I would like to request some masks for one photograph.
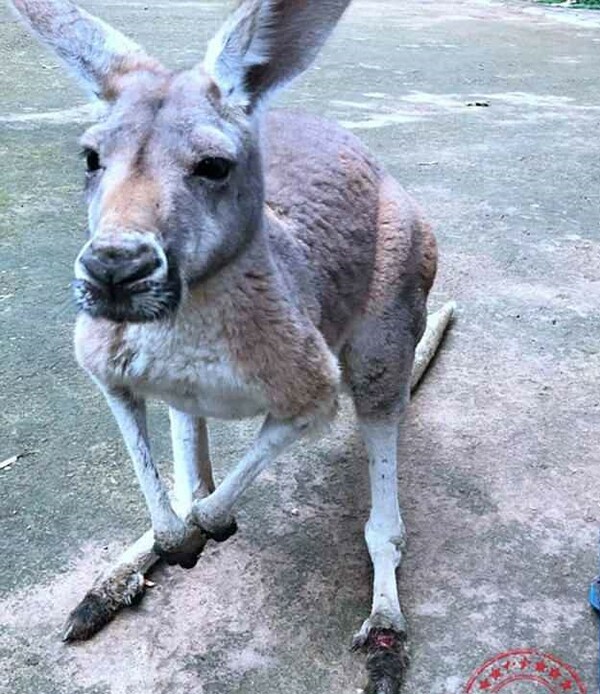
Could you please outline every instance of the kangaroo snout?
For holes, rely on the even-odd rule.
[[[97,285],[108,287],[118,287],[123,290],[127,290],[127,286],[143,280],[159,279],[167,274],[167,262],[164,253],[157,244],[151,242],[144,238],[132,238],[108,242],[100,240],[92,240],[86,244],[78,256],[75,266],[75,274],[77,279],[82,279]]]
[[[155,271],[161,267],[161,259],[155,249],[143,243],[138,247],[131,248],[115,246],[107,246],[96,248],[92,245],[88,246],[80,256],[79,260],[90,280],[98,284],[115,285],[125,285],[149,278]]]
[[[135,232],[94,237],[84,245],[75,262],[75,281],[73,285],[77,307],[93,316],[106,318],[119,322],[144,322],[158,319],[176,310],[181,296],[181,282],[176,263],[168,261],[164,250],[154,236]]]

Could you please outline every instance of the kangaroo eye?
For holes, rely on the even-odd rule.
[[[84,155],[86,163],[87,172],[92,173],[96,172],[102,168],[99,155],[97,151],[90,149],[84,149]]]
[[[209,157],[201,160],[193,166],[192,173],[193,176],[215,181],[222,181],[227,178],[234,163],[227,159],[218,157]]]

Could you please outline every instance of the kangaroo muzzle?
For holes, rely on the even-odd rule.
[[[143,244],[131,248],[116,246],[104,246],[96,247],[91,243],[80,256],[79,261],[90,281],[100,285],[111,285],[124,287],[149,278],[155,271],[160,269],[162,263],[159,254],[150,246]]]
[[[84,245],[76,260],[74,290],[76,303],[79,309],[95,317],[101,317],[118,322],[146,322],[162,318],[177,308],[181,294],[181,283],[175,261],[168,259],[166,253],[153,235],[131,232],[115,235],[94,237]]]

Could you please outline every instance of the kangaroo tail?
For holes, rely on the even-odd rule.
[[[414,391],[422,378],[441,343],[442,339],[456,309],[456,304],[453,300],[443,306],[436,312],[429,315],[427,319],[426,329],[416,349],[411,381],[411,391]]]

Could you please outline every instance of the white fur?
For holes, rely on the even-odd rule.
[[[242,3],[236,12],[228,19],[217,33],[209,42],[204,60],[204,69],[215,80],[221,91],[232,104],[247,105],[251,99],[244,86],[245,75],[252,66],[266,63],[269,58],[269,47],[264,36],[257,31],[250,31],[250,26],[257,28],[268,23],[272,4],[269,0],[259,3]]]
[[[325,40],[336,24],[350,0],[305,0],[293,3],[280,0],[244,0],[209,44],[204,63],[204,69],[213,78],[226,100],[235,105],[255,108],[304,71],[314,59]],[[247,78],[251,71],[258,66],[267,66],[260,79],[249,86]]]
[[[271,463],[287,448],[308,431],[312,422],[302,419],[282,423],[268,416],[252,446],[242,459],[210,496],[193,504],[193,515],[196,522],[210,531],[226,527],[236,503],[245,491],[262,471]]]
[[[205,420],[169,407],[174,467],[174,482],[175,506],[179,516],[185,519],[191,510],[193,501],[196,496],[205,497],[211,492],[214,486],[210,461],[208,432]]]
[[[114,386],[124,386],[149,398],[161,400],[177,410],[198,416],[231,419],[255,416],[267,410],[267,400],[260,386],[246,379],[230,355],[227,343],[221,332],[221,324],[217,316],[196,316],[192,321],[181,311],[174,324],[130,324],[125,327],[122,342],[123,348],[108,366],[108,379]]]
[[[141,537],[124,551],[116,563],[116,566],[127,564],[134,565],[139,572],[144,573],[158,560],[158,556],[152,552],[154,541],[153,531],[150,529],[144,533]],[[106,578],[111,576],[110,570],[105,573]]]
[[[58,55],[74,73],[86,90],[94,96],[102,96],[105,88],[104,81],[116,64],[122,61],[124,57],[133,54],[143,55],[142,49],[133,41],[103,21],[83,10],[68,0],[56,0],[52,3],[35,0],[12,0],[11,4],[41,41],[55,50]]]
[[[360,429],[368,453],[372,508],[365,530],[365,538],[374,569],[373,600],[371,614],[355,638],[359,645],[366,638],[372,627],[392,628],[400,632],[405,632],[406,625],[399,601],[396,576],[396,570],[400,563],[405,540],[405,531],[399,508],[397,484],[397,451],[399,424],[397,416],[375,421],[360,420]]]
[[[83,19],[88,21],[96,27],[103,39],[101,49],[105,56],[110,56],[125,55],[141,51],[140,46],[131,39],[120,32],[101,19],[92,15],[81,8],[78,8],[80,14]]]
[[[134,465],[134,468],[150,513],[153,528],[155,532],[169,534],[181,530],[182,522],[175,513],[170,503],[168,492],[163,482],[156,472],[156,468],[151,455],[147,431],[145,402],[141,401],[134,401],[120,393],[107,391],[99,381],[98,385],[104,393],[113,414],[119,426],[122,436]]]
[[[415,353],[414,365],[411,377],[411,390],[416,388],[438,348],[446,330],[456,310],[456,303],[450,300],[434,313],[429,315],[427,319],[427,323],[425,332],[417,346]]]

